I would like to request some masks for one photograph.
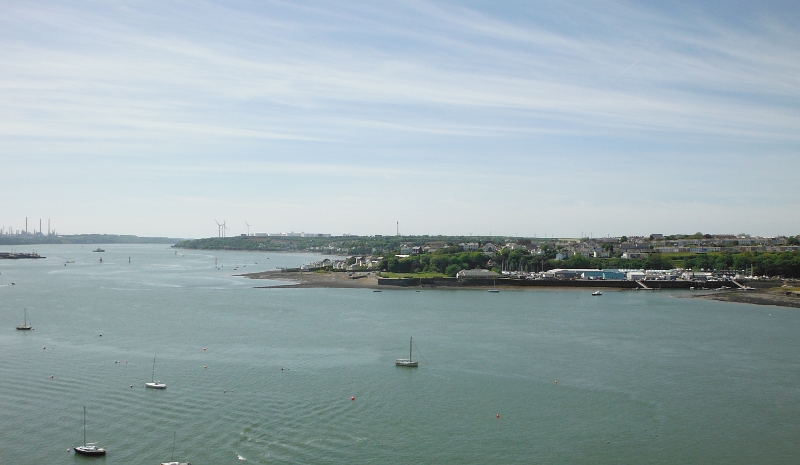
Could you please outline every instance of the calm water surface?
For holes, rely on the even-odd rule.
[[[428,290],[253,289],[257,283],[234,274],[298,265],[316,259],[313,255],[173,250],[163,245],[107,245],[105,253],[93,253],[91,246],[38,246],[46,260],[0,261],[0,463],[63,464],[83,463],[154,464],[171,459],[173,434],[177,435],[174,459],[200,464],[349,463],[666,463],[800,463],[800,313],[797,309],[733,304],[684,298],[688,294],[659,292],[608,292],[592,298],[589,291],[512,291],[504,292]],[[109,449],[102,459],[77,457],[66,449],[83,443],[83,406],[87,407],[87,439]],[[407,355],[409,337],[413,335],[421,362],[419,369],[395,368],[393,359]],[[165,391],[146,390],[143,384],[151,379],[155,354],[155,377],[169,384]],[[26,307],[36,331],[15,331]]]

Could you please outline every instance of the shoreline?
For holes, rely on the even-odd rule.
[[[793,308],[800,308],[800,292],[788,290],[780,287],[766,289],[757,289],[752,291],[740,292],[722,292],[693,296],[693,297],[724,302],[754,304],[755,305],[768,305]],[[791,295],[786,295],[788,291]]]
[[[433,289],[450,290],[468,289],[473,290],[484,290],[495,289],[507,291],[544,290],[575,291],[585,291],[594,287],[590,285],[576,287],[555,284],[551,285],[529,286],[472,284],[448,285],[424,284],[412,286],[399,286],[379,284],[377,272],[355,272],[351,273],[337,272],[307,272],[276,270],[235,275],[254,280],[271,280],[284,283],[270,286],[254,286],[261,289],[285,289],[289,288],[306,289],[312,288],[345,289],[363,289],[382,290],[386,289],[407,290]],[[800,292],[778,287],[770,287],[750,291],[728,290],[685,296],[689,298],[696,298],[736,303],[745,303],[759,305],[770,305],[795,308],[800,308]],[[622,291],[631,289],[597,286],[604,291]],[[663,289],[663,291],[673,291],[679,289]],[[788,291],[792,295],[785,295]]]

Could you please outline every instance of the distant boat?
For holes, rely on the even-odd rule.
[[[412,361],[412,349],[413,337],[411,337],[409,344],[409,359],[396,359],[396,366],[411,367],[418,367],[418,361]]]
[[[84,445],[75,447],[74,450],[77,454],[92,456],[100,456],[106,454],[106,450],[103,448],[98,448],[95,443],[86,443],[86,407],[84,407],[84,422],[83,426],[84,432]]]
[[[493,293],[498,293],[500,292],[499,289],[496,289],[496,278],[494,278],[493,284],[493,288],[489,289],[488,292]]]
[[[94,252],[105,252],[105,250],[99,247],[96,249],[92,251]]]
[[[146,388],[159,389],[166,389],[167,385],[159,380],[160,381],[156,381],[154,378],[154,374],[155,362],[156,358],[154,354],[153,370],[152,373],[151,382],[145,384]]]
[[[590,295],[595,296],[601,296],[602,294],[603,293],[599,290],[598,290],[594,292]]]
[[[24,323],[21,325],[17,325],[16,328],[18,330],[31,330],[35,329],[30,325],[30,323],[27,318],[27,311],[25,308],[24,317]]]

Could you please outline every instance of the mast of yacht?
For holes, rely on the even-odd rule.
[[[412,359],[412,347],[413,337],[410,337],[409,350],[409,361],[413,360]]]
[[[85,422],[86,414],[86,408],[84,405],[84,417],[83,422],[84,444],[84,448],[86,445],[86,420]]]
[[[152,382],[154,383],[154,372],[156,357],[156,355],[154,355],[154,361],[152,370],[151,381]]]

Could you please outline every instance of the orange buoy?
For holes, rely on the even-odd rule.
[[[206,349],[204,346],[203,351],[206,351]]]
[[[500,418],[500,414],[496,414],[496,418],[500,419],[498,418]]]
[[[353,397],[352,395],[350,399],[352,400],[350,401],[352,401],[356,400],[355,399],[354,395]]]

